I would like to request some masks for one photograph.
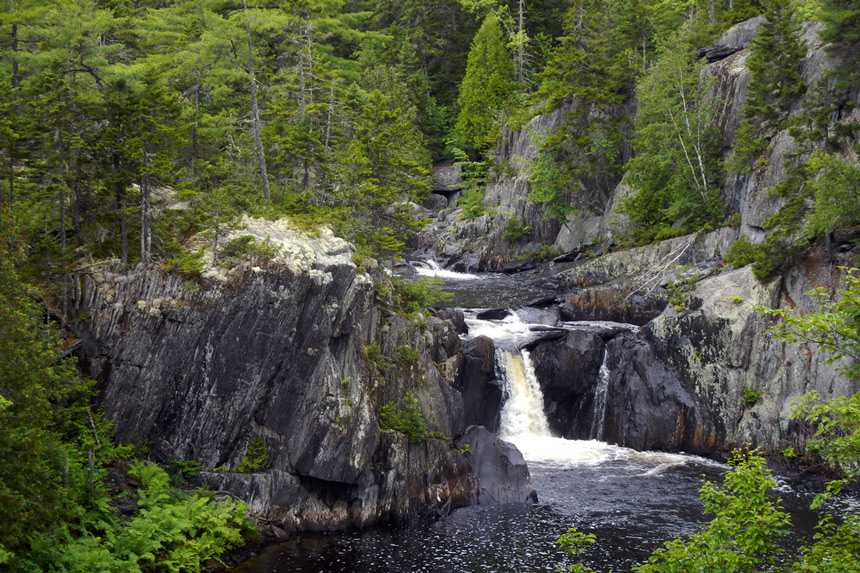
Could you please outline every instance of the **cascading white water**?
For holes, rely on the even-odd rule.
[[[603,360],[599,372],[598,384],[595,389],[592,425],[590,433],[590,438],[602,441],[604,437],[607,402],[607,398],[610,374],[607,364],[607,358],[608,354],[604,348]]]
[[[524,350],[519,353],[513,353],[501,348],[495,353],[498,367],[507,383],[507,399],[501,414],[501,437],[508,439],[523,436],[550,437],[548,421],[544,413],[543,396],[535,375],[529,353]]]
[[[431,259],[431,260],[413,263],[413,268],[416,274],[420,276],[432,277],[462,281],[480,279],[479,275],[467,273],[463,273],[442,269],[437,262]]]
[[[539,336],[514,311],[502,320],[482,320],[468,315],[466,319],[471,337],[482,335],[493,339],[496,345],[496,359],[498,376],[503,380],[506,399],[501,412],[500,437],[516,445],[527,461],[566,466],[597,465],[611,460],[643,463],[647,466],[664,465],[668,467],[688,463],[691,458],[687,456],[657,452],[641,452],[604,443],[598,439],[582,440],[569,440],[552,436],[544,409],[543,396],[529,353],[520,349]],[[595,399],[595,424],[591,436],[603,434],[609,378],[605,355]]]

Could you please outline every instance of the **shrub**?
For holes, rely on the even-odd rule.
[[[238,471],[244,473],[254,473],[264,471],[269,468],[269,456],[267,448],[261,437],[256,437],[249,440],[246,450],[246,455],[242,457],[237,468]]]
[[[743,401],[746,406],[752,406],[756,404],[760,399],[762,395],[762,391],[757,391],[752,388],[746,385],[743,390]]]
[[[416,281],[407,281],[392,277],[392,281],[395,291],[394,306],[396,312],[407,315],[419,312],[424,309],[450,298],[452,295],[442,290],[440,280],[423,278]]]
[[[204,265],[203,260],[204,250],[200,249],[192,252],[183,252],[177,257],[167,261],[167,271],[176,271],[184,275],[194,278],[199,278],[203,270]]]
[[[726,262],[737,268],[742,267],[754,262],[759,255],[759,250],[758,246],[752,244],[745,235],[741,235],[732,245],[725,258]]]
[[[515,216],[508,220],[502,235],[503,238],[509,241],[516,241],[531,234],[532,230],[531,226],[523,226],[518,217]]]
[[[419,406],[417,398],[411,391],[406,394],[398,407],[392,402],[387,403],[383,408],[379,418],[380,428],[384,430],[394,430],[405,434],[413,444],[425,441],[428,436],[427,427]]]
[[[406,345],[402,345],[394,348],[394,359],[395,363],[404,368],[411,366],[419,359],[419,352],[410,346]]]
[[[218,255],[221,260],[220,264],[223,266],[232,266],[242,260],[250,260],[256,262],[262,262],[270,260],[277,256],[279,248],[273,245],[268,237],[262,242],[258,241],[254,236],[248,235],[244,235],[230,240],[220,249]]]

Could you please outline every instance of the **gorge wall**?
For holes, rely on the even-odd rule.
[[[266,522],[284,529],[323,530],[385,522],[402,522],[474,503],[525,502],[531,494],[526,466],[516,449],[499,441],[483,428],[466,428],[462,395],[456,388],[460,368],[459,339],[447,321],[408,318],[390,311],[388,296],[371,276],[352,262],[353,247],[325,231],[313,240],[282,223],[249,220],[243,233],[268,238],[281,252],[265,269],[241,265],[229,271],[211,264],[200,280],[143,266],[120,274],[98,269],[80,274],[70,302],[75,321],[69,327],[81,341],[78,353],[82,369],[98,382],[105,412],[115,423],[120,442],[146,444],[160,461],[176,458],[200,461],[210,486],[243,497]],[[415,395],[432,438],[412,444],[404,433],[381,430],[378,421],[384,404],[399,404],[409,391]],[[270,459],[268,472],[244,475],[235,472],[251,438],[262,438]]]

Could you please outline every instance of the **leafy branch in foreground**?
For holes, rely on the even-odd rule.
[[[815,312],[799,315],[786,308],[770,309],[760,306],[755,308],[760,312],[783,321],[772,329],[780,341],[818,344],[829,356],[828,365],[844,359],[849,361],[838,366],[840,374],[852,379],[860,378],[860,268],[842,268],[846,273],[844,279],[845,288],[839,292],[839,296],[832,300],[824,288],[819,287],[806,293],[815,300],[819,310]]]

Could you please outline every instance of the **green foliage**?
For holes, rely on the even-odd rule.
[[[806,228],[809,235],[814,236],[826,235],[838,229],[849,227],[860,223],[860,167],[834,154],[814,153],[807,164],[807,169],[812,177],[811,188],[814,199],[811,211],[806,218]]]
[[[500,117],[508,105],[514,90],[514,65],[508,53],[498,19],[494,12],[486,16],[480,29],[474,39],[469,53],[465,76],[460,86],[458,101],[460,111],[454,130],[454,138],[461,147],[481,152],[489,147],[498,137],[500,129]]]
[[[545,146],[547,139],[545,138],[541,141],[534,142],[541,148],[536,159],[530,162],[528,166],[529,181],[530,185],[528,200],[545,205],[547,209],[547,216],[561,222],[566,221],[568,216],[577,214],[579,210],[571,206],[569,179],[563,168],[557,163],[552,154]]]
[[[784,128],[790,105],[805,92],[806,86],[799,73],[799,63],[806,54],[805,47],[800,37],[800,23],[796,20],[794,4],[791,0],[773,0],[764,4],[765,8],[763,21],[753,41],[746,63],[751,75],[743,110],[743,118],[736,136],[735,148],[732,166],[734,170],[742,172],[748,170],[749,166],[767,147],[769,139],[778,131]]]
[[[393,402],[389,402],[383,407],[379,417],[379,425],[382,430],[394,430],[406,435],[412,443],[424,442],[429,436],[426,424],[415,394],[409,390],[398,406]]]
[[[471,160],[466,152],[456,147],[451,147],[450,151],[455,159],[454,165],[461,168],[464,187],[457,201],[457,205],[462,211],[461,218],[474,219],[484,214],[486,210],[484,203],[484,190],[488,177],[488,160]]]
[[[780,340],[787,342],[816,343],[829,355],[828,363],[832,364],[841,360],[839,370],[842,375],[854,379],[860,377],[860,269],[844,269],[843,287],[836,298],[832,300],[825,288],[816,288],[808,293],[817,303],[818,311],[800,315],[785,308],[775,309],[756,307],[762,313],[782,320],[775,328],[775,332]]]
[[[749,264],[755,261],[759,253],[758,247],[750,243],[748,239],[745,235],[741,235],[731,246],[725,258],[726,262],[736,268],[740,268]]]
[[[629,173],[625,181],[636,192],[622,203],[622,210],[636,225],[633,235],[635,242],[648,242],[691,232],[718,221],[720,217],[719,193],[721,180],[720,135],[716,123],[716,109],[719,102],[710,96],[714,80],[702,71],[704,64],[694,57],[695,51],[690,42],[691,30],[689,26],[667,41],[667,49],[637,85],[639,105],[636,121],[636,157],[628,163]]]
[[[173,455],[168,462],[166,470],[170,479],[170,484],[175,488],[184,488],[197,485],[199,476],[203,468],[201,464],[195,460],[182,460]]]
[[[667,542],[649,558],[648,563],[633,569],[645,573],[656,573],[682,571],[732,572],[737,571],[753,571],[774,564],[775,558],[781,551],[776,542],[788,532],[789,517],[770,496],[769,490],[777,485],[763,458],[755,453],[735,452],[729,462],[730,467],[721,486],[708,481],[699,492],[706,512],[714,515],[712,521],[697,534]]]
[[[432,306],[451,298],[451,294],[441,289],[442,281],[435,278],[420,278],[416,280],[404,280],[397,277],[390,277],[394,288],[394,311],[406,315],[415,315]]]
[[[381,348],[375,344],[370,344],[363,347],[365,355],[370,363],[372,364],[380,375],[385,375],[389,367],[390,363],[389,358],[383,354]]]
[[[259,263],[265,262],[274,258],[278,253],[278,248],[272,244],[268,237],[261,242],[251,235],[244,235],[235,238],[227,242],[220,250],[218,254],[221,266],[232,266],[242,260],[248,260]]]
[[[860,376],[860,281],[860,271],[856,269],[845,269],[844,287],[833,300],[822,287],[807,293],[817,301],[819,311],[800,315],[785,309],[769,309],[758,307],[759,311],[782,320],[773,330],[779,339],[786,342],[815,343],[829,355],[828,364],[840,362],[838,370],[842,375],[855,380]],[[830,482],[827,495],[839,491],[847,481],[860,478],[860,394],[822,401],[821,396],[814,392],[806,395],[795,407],[792,417],[803,421],[815,430],[806,447],[810,453],[823,455],[824,459],[842,472],[844,479]]]
[[[418,351],[409,345],[402,345],[395,347],[393,354],[393,361],[402,368],[409,368],[415,365],[420,356]]]
[[[171,259],[167,262],[166,269],[170,272],[178,272],[192,278],[199,278],[204,268],[203,255],[204,257],[204,249],[200,249],[196,251],[188,252],[183,251],[178,257]]]
[[[4,234],[0,239],[0,372],[0,516],[0,551],[15,554],[25,549],[30,537],[46,530],[66,516],[66,491],[60,478],[66,466],[68,447],[62,443],[62,431],[67,411],[59,405],[88,394],[86,386],[79,381],[73,361],[61,359],[61,344],[52,326],[43,322],[44,312],[37,304],[36,291],[20,281],[17,266],[23,260],[22,252],[14,247],[10,236]],[[8,211],[0,210],[0,216],[8,215]]]
[[[756,390],[749,386],[744,386],[742,399],[744,404],[749,407],[753,406],[758,403],[762,396],[763,392],[758,390]]]
[[[507,220],[502,236],[505,239],[512,242],[517,241],[530,235],[532,231],[532,227],[522,225],[518,217],[514,216]]]
[[[819,36],[823,41],[829,44],[826,49],[829,55],[840,58],[840,64],[836,67],[837,85],[843,89],[852,89],[856,86],[858,77],[860,73],[860,7],[852,0],[818,0],[819,9],[817,13],[818,18],[824,25],[824,29],[820,31]]]
[[[570,528],[567,532],[560,537],[556,542],[565,553],[571,557],[575,558],[586,552],[589,546],[595,543],[597,539],[594,534],[585,534],[579,531],[575,528]],[[592,569],[580,564],[575,563],[568,566],[567,570],[576,573],[594,573]]]
[[[255,437],[250,439],[247,445],[245,454],[241,459],[236,471],[244,473],[253,473],[265,471],[269,466],[269,457],[268,450],[263,439],[259,437]]]

